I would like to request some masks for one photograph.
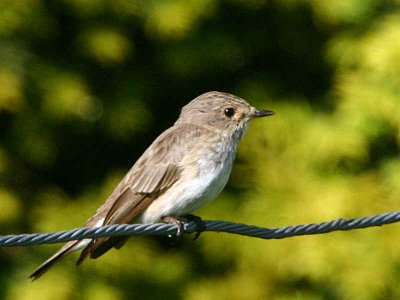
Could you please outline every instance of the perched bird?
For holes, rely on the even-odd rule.
[[[273,115],[274,112],[267,110],[258,110],[251,106],[244,100],[231,94],[213,91],[200,95],[183,107],[180,116],[173,126],[162,133],[150,146],[136,162],[105,202],[85,224],[89,227],[98,227],[113,224],[136,223],[153,223],[162,221],[177,224],[179,234],[182,224],[177,218],[191,214],[212,200],[222,191],[228,180],[232,167],[238,143],[245,132],[249,121],[255,118]],[[77,262],[78,266],[86,257],[97,258],[113,247],[118,249],[124,245],[129,237],[108,237],[71,241],[67,243],[57,252],[35,270],[29,277],[34,280],[42,275],[59,260],[74,251],[83,249]]]

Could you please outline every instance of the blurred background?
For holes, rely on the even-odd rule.
[[[110,193],[138,157],[158,135],[175,121],[182,106],[201,93],[215,89],[236,94],[257,107],[277,111],[277,116],[253,122],[239,148],[237,159],[227,188],[213,203],[198,212],[204,219],[218,219],[270,227],[363,216],[398,210],[400,197],[400,2],[396,0],[268,0],[165,0],[161,1],[129,0],[1,0],[0,8],[0,235],[56,231],[80,227]],[[25,277],[60,246],[52,245],[0,249],[0,299],[191,299],[400,299],[400,226],[396,224],[383,227],[270,241],[220,233],[205,233],[194,243],[189,235],[173,246],[168,240],[145,237],[132,238],[120,251],[112,250],[98,260],[88,260],[79,269],[74,266],[77,255],[71,255],[39,280],[31,284]]]

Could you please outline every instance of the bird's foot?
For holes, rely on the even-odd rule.
[[[184,227],[184,223],[181,221],[172,216],[167,216],[162,218],[163,222],[167,223],[168,224],[172,224],[176,226],[177,230],[176,237],[179,239],[181,236],[185,231]]]
[[[182,216],[188,221],[192,221],[196,223],[196,228],[195,232],[196,232],[194,237],[193,240],[196,240],[200,236],[202,232],[206,230],[206,226],[204,221],[198,216],[190,214],[189,214]]]

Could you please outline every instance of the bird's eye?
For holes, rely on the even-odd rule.
[[[235,113],[235,109],[230,107],[231,108],[227,108],[224,110],[224,114],[228,117],[231,118]]]

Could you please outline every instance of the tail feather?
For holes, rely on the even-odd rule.
[[[27,277],[33,281],[40,277],[50,269],[53,265],[66,256],[72,252],[79,250],[84,248],[76,264],[76,265],[80,265],[86,257],[95,258],[100,256],[112,248],[118,249],[123,246],[129,237],[125,236],[120,237],[107,238],[93,239],[88,239],[72,241],[67,243],[58,251],[38,267]]]
[[[129,237],[130,236],[124,236],[120,237],[116,237],[108,238],[110,237],[96,239],[92,240],[82,251],[78,260],[75,265],[80,265],[87,257],[94,258],[94,259],[99,257],[112,248],[119,249],[125,244]]]
[[[71,241],[66,244],[58,251],[37,268],[27,277],[33,281],[37,279],[50,269],[53,265],[73,251],[77,250],[81,247],[74,249],[75,245],[76,247],[80,241]]]

